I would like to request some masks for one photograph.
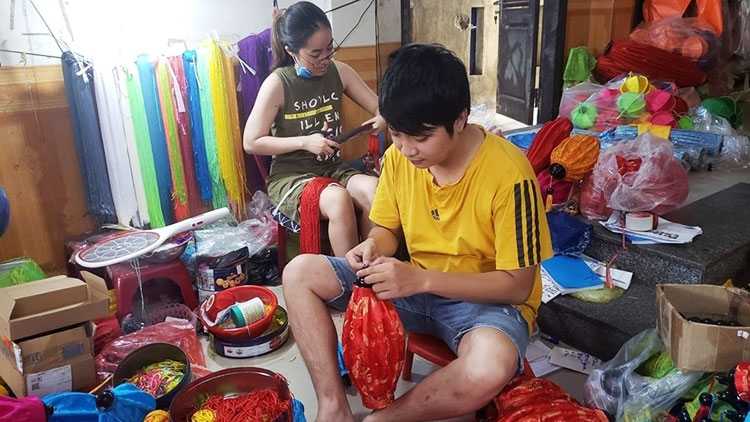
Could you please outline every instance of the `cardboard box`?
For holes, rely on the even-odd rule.
[[[750,292],[741,289],[710,285],[694,285],[665,284],[656,286],[656,298],[658,314],[658,327],[660,335],[678,368],[683,371],[727,372],[741,361],[750,360]],[[694,316],[706,318],[738,321],[743,326],[737,327],[720,326],[691,322],[686,319]]]
[[[106,316],[108,313],[109,297],[104,279],[87,272],[82,272],[85,281],[62,276],[53,277],[33,282],[0,289],[0,338],[14,340],[33,336]]]
[[[3,345],[0,361],[0,374],[12,391],[19,397],[31,395],[42,397],[52,393],[77,390],[95,384],[95,365],[93,353],[93,339],[94,325],[90,322],[82,324],[46,335],[31,338]]]
[[[94,328],[90,321],[108,315],[109,297],[104,280],[90,273],[82,272],[85,281],[59,276],[24,284],[0,289],[0,375],[18,397],[30,394],[43,396],[52,392],[76,390],[90,385],[95,382],[95,375],[92,340]]]

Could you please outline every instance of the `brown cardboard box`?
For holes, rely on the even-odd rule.
[[[28,337],[84,322],[107,315],[109,297],[104,279],[87,272],[82,272],[85,281],[62,276],[53,277],[33,282],[0,289],[0,339],[14,340]]]
[[[30,395],[42,397],[51,393],[77,390],[95,384],[95,371],[93,351],[93,323],[89,322],[49,334],[11,343],[12,351],[4,344],[0,358],[0,374],[14,393],[20,397]]]
[[[664,284],[656,286],[656,298],[658,314],[658,327],[660,335],[678,368],[684,371],[726,372],[735,366],[740,361],[750,360],[750,292],[741,289],[710,285],[694,285]],[[694,316],[713,319],[736,320],[743,326],[739,327],[718,326],[691,322],[686,319]]]
[[[107,315],[109,298],[104,280],[90,273],[82,272],[85,281],[60,276],[0,289],[0,375],[18,397],[29,394],[42,395],[53,392],[75,390],[92,384],[95,380],[95,374],[92,342],[93,326],[90,321]]]

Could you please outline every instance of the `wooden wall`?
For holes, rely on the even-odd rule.
[[[87,213],[84,193],[60,66],[0,68],[0,184],[8,195],[11,206],[10,228],[0,239],[0,262],[19,256],[31,256],[49,275],[65,273],[64,239],[93,229],[94,225]],[[351,65],[372,89],[376,90],[377,80],[374,46],[342,48],[336,58]],[[356,126],[370,118],[369,114],[346,98],[343,111],[345,130]],[[342,151],[345,158],[350,159],[363,155],[367,148],[366,139],[344,144]],[[388,54],[398,47],[398,43],[381,44],[382,64],[386,66]]]
[[[587,46],[593,55],[597,57],[604,53],[604,49],[611,40],[620,40],[628,38],[632,28],[636,4],[636,0],[568,0],[565,49],[565,60],[567,61],[569,51],[572,47]]]
[[[65,257],[63,239],[71,235],[92,230],[93,224],[87,213],[82,182],[60,66],[40,66],[33,67],[0,68],[0,182],[8,196],[11,208],[9,229],[0,239],[0,262],[17,256],[30,256],[49,274],[64,273]]]

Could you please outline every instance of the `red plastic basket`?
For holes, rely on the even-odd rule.
[[[235,287],[215,293],[200,306],[199,316],[205,327],[215,336],[221,339],[236,340],[245,340],[259,336],[268,328],[272,321],[274,313],[278,305],[278,300],[275,294],[267,288],[260,286],[249,285]],[[210,328],[204,318],[204,311],[209,319],[215,320],[219,312],[220,312],[236,303],[248,301],[256,297],[260,298],[265,304],[271,307],[263,318],[247,326],[229,329],[216,326]]]

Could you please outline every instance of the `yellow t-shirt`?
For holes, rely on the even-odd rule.
[[[412,264],[422,268],[457,273],[474,273],[518,269],[535,265],[552,256],[552,247],[542,198],[536,177],[525,155],[510,142],[485,131],[485,137],[479,149],[462,176],[457,182],[440,186],[436,185],[429,171],[415,167],[393,145],[385,152],[383,166],[370,216],[374,223],[390,229],[402,228]],[[519,307],[531,331],[541,301],[542,291],[540,274],[537,270],[534,287],[528,300]]]

